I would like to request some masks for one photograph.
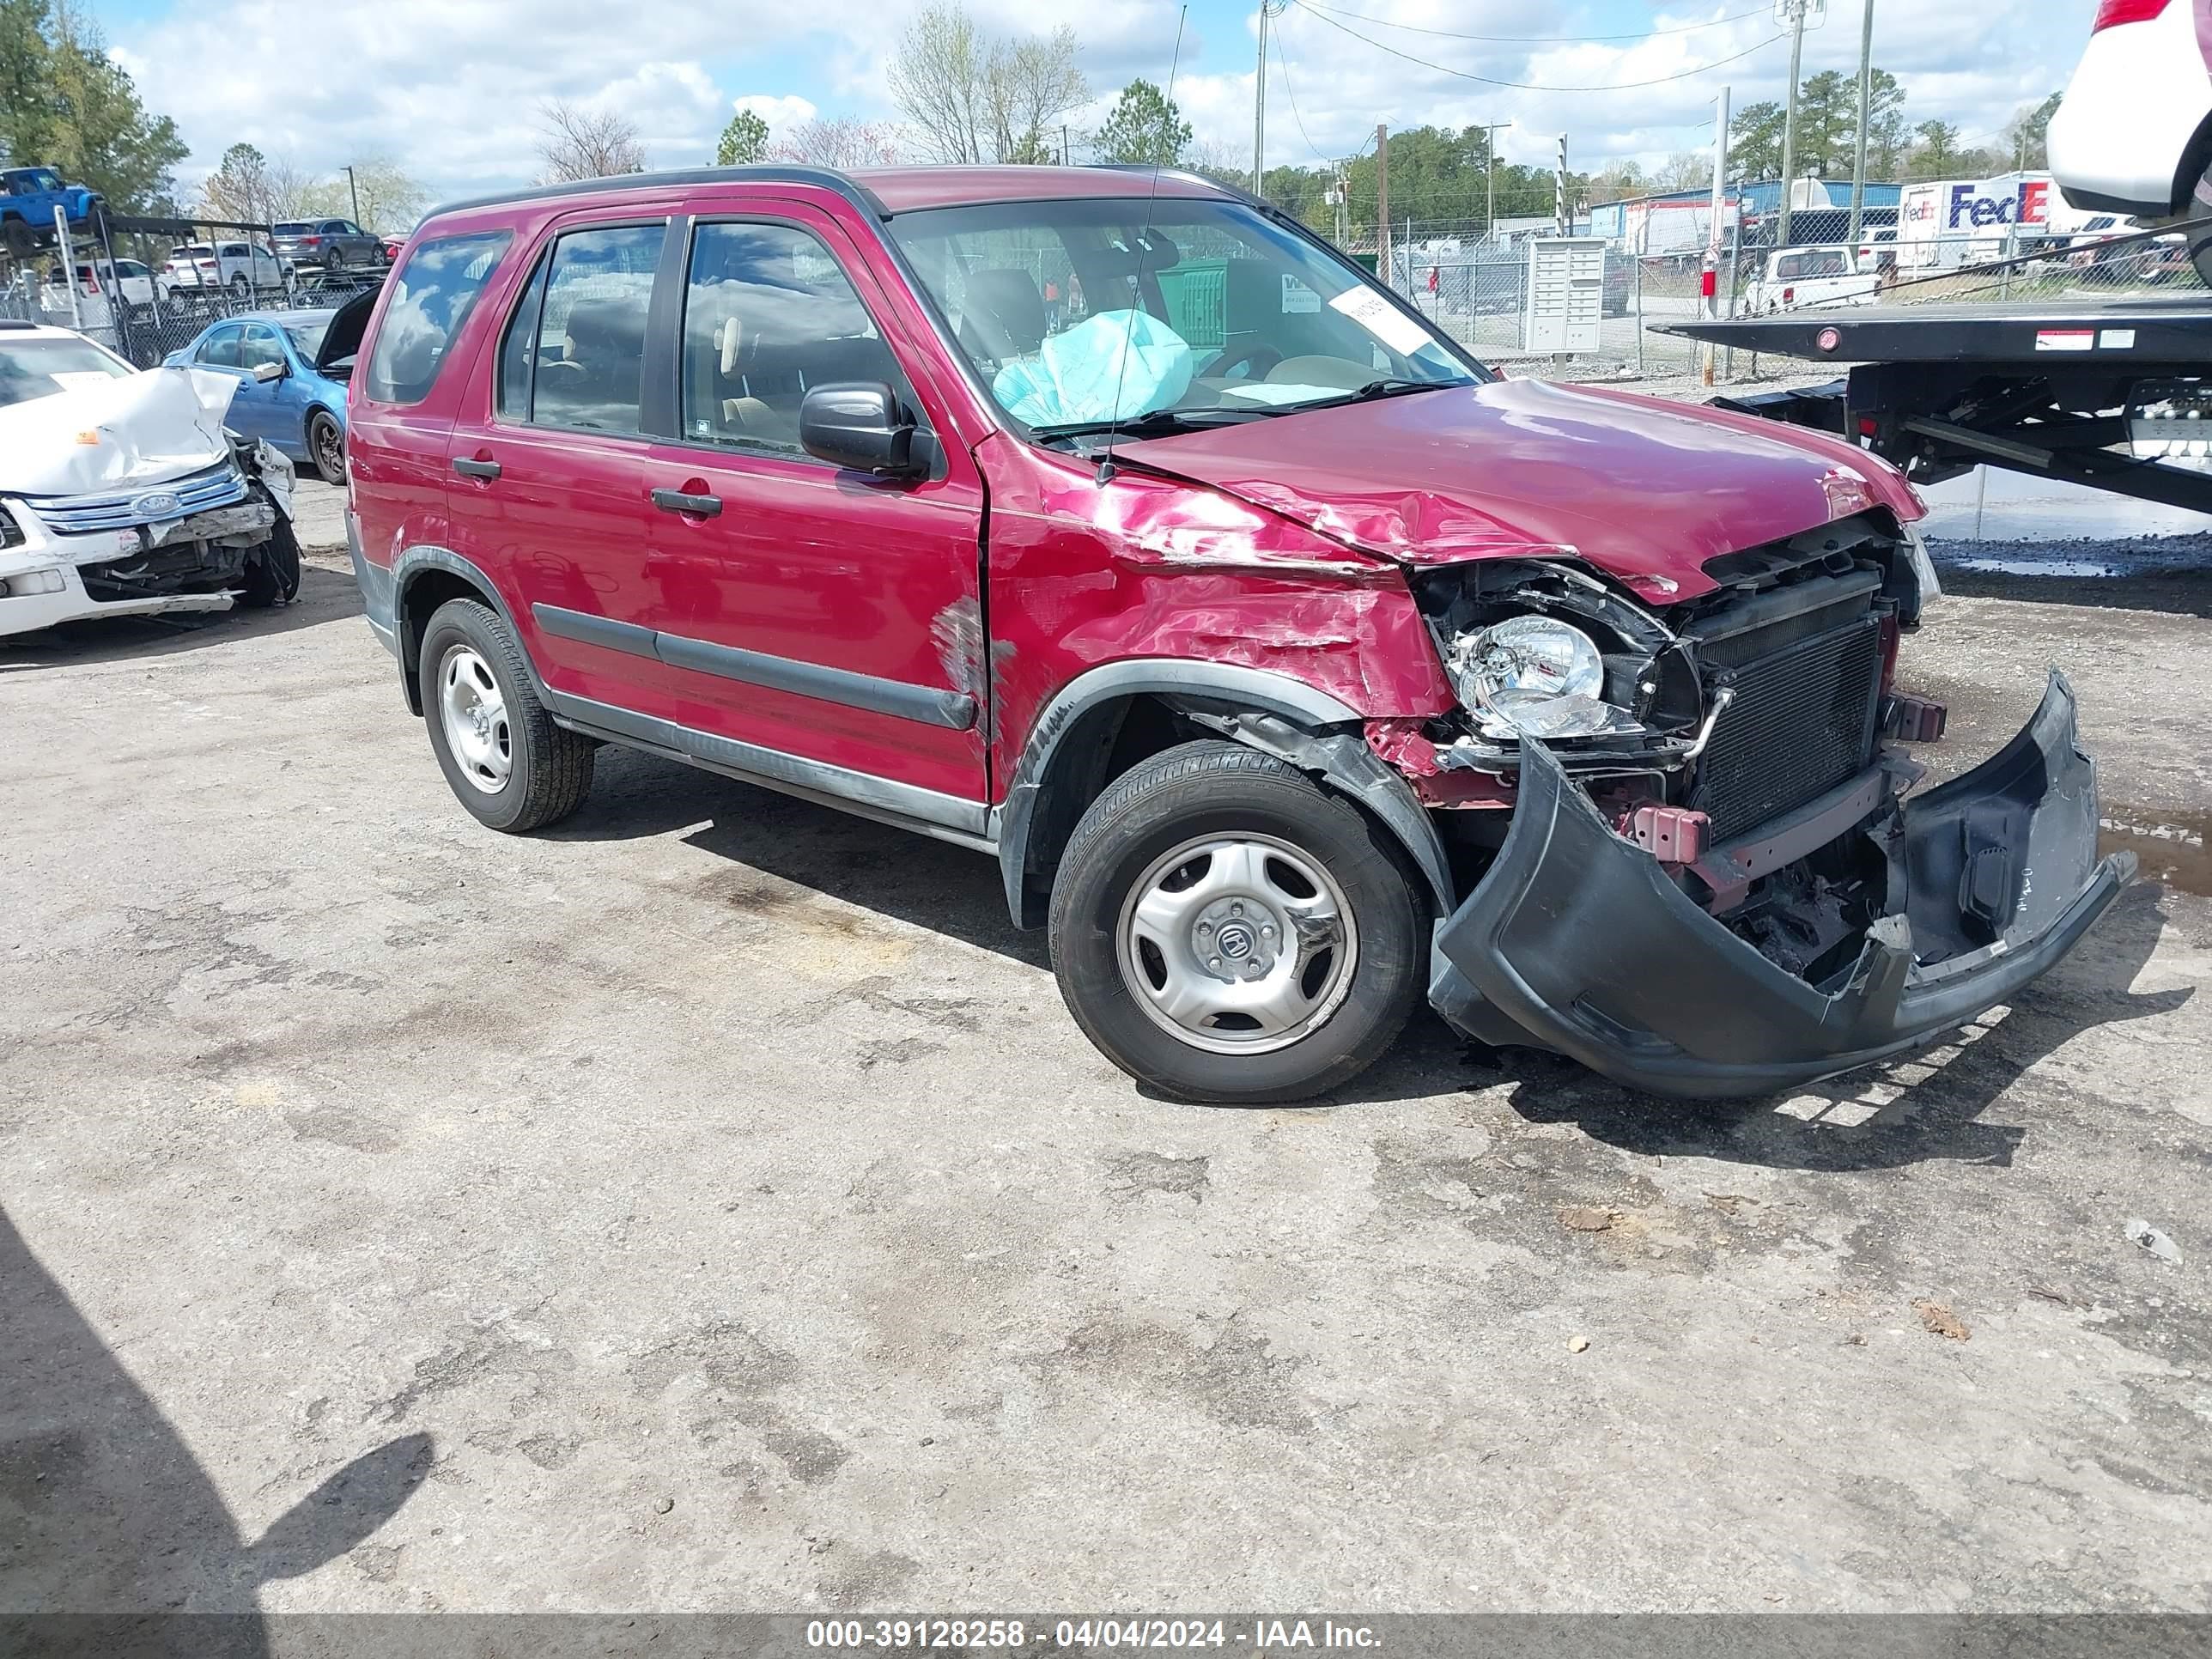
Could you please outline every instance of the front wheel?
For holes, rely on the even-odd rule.
[[[1303,1098],[1349,1081],[1390,1047],[1412,1012],[1421,982],[1420,903],[1395,847],[1358,809],[1278,759],[1232,744],[1206,741],[1172,748],[1125,773],[1086,812],[1062,856],[1049,914],[1052,962],[1069,1010],[1093,1043],[1130,1075],[1183,1099],[1249,1104]]]
[[[431,617],[422,644],[418,684],[434,751],[456,797],[479,822],[503,832],[521,833],[553,823],[574,811],[589,793],[593,772],[593,744],[555,723],[534,692],[521,647],[496,612],[477,600],[453,599],[441,606]]]
[[[235,297],[241,301],[250,298],[252,289],[251,282],[244,273],[234,275],[229,283],[230,290]]]

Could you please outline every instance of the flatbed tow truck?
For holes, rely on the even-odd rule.
[[[1660,331],[1723,347],[1850,366],[1844,377],[1821,386],[1715,398],[1715,406],[1854,437],[1924,486],[1986,465],[2212,514],[2212,472],[2166,459],[2178,447],[2200,451],[2212,445],[2212,294],[2189,276],[2190,287],[2111,299],[2069,292],[2027,301],[1899,303],[1896,289],[1884,303],[1656,325]],[[1984,268],[1997,277],[2053,258],[2047,253]],[[1959,273],[1950,273],[1943,291],[1955,293]]]

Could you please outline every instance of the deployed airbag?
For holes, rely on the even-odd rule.
[[[1195,357],[1190,345],[1164,323],[1141,311],[1121,310],[1099,313],[1059,335],[1046,338],[1036,354],[1002,366],[993,383],[994,396],[1015,417],[1034,427],[1127,419],[1175,403],[1188,390]]]

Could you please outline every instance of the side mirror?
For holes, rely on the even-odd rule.
[[[840,466],[894,477],[918,477],[927,471],[927,463],[917,459],[915,418],[899,402],[890,386],[881,382],[844,382],[818,386],[806,392],[799,410],[799,441],[805,453]]]
[[[257,382],[265,384],[273,382],[286,377],[289,372],[286,363],[276,361],[264,361],[255,365],[251,371],[252,378]]]

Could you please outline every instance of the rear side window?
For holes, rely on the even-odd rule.
[[[549,264],[539,322],[528,417],[535,423],[623,434],[641,433],[642,374],[650,301],[665,235],[665,225],[597,228],[571,232],[556,241]]]
[[[364,390],[370,400],[410,405],[428,396],[445,360],[448,343],[464,325],[510,239],[505,231],[434,238],[419,244],[391,282],[392,294],[380,322],[367,368]]]
[[[206,338],[196,356],[196,361],[209,365],[235,368],[240,366],[240,329],[235,325],[216,330]]]

